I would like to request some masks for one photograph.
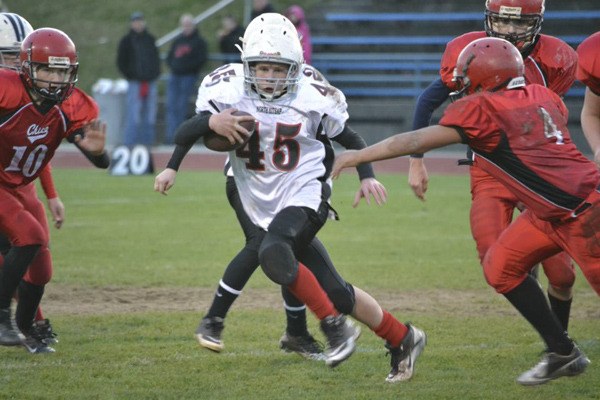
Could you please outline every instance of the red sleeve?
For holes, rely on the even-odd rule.
[[[496,148],[499,138],[499,129],[493,121],[489,114],[484,110],[485,104],[485,93],[468,96],[453,103],[448,106],[439,122],[439,125],[456,128],[458,129],[465,142],[474,149],[479,149],[486,152],[491,152]]]
[[[586,85],[588,87],[596,94],[600,96],[600,32],[597,32],[581,42],[577,49],[577,53],[579,58],[576,78]]]
[[[65,113],[70,122],[68,131],[66,135],[67,136],[79,129],[86,123],[98,118],[99,110],[96,102],[84,92],[76,88],[71,96],[66,101],[62,103],[61,108]]]
[[[0,69],[0,87],[3,90],[0,90],[0,108],[4,110],[13,110],[19,108],[23,105],[31,102],[31,101],[25,90],[18,73],[14,71],[6,69]]]
[[[575,80],[575,76],[577,65],[577,54],[573,48],[560,39],[546,35],[541,35],[537,45],[531,56],[540,64],[545,74],[547,81],[547,87],[562,97],[570,88]]]
[[[39,178],[44,192],[47,199],[51,199],[59,197],[54,185],[53,178],[51,172],[51,165],[47,164],[40,173]]]
[[[446,48],[442,56],[440,71],[440,77],[444,84],[451,90],[456,90],[456,86],[453,81],[452,83],[454,71],[458,57],[466,45],[477,39],[486,37],[485,32],[469,32],[458,37],[447,43]]]

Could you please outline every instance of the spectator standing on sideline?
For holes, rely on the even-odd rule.
[[[253,0],[253,4],[251,14],[251,20],[253,20],[258,16],[264,13],[274,13],[275,9],[269,0]]]
[[[507,40],[517,47],[523,56],[525,68],[524,78],[528,84],[533,83],[544,85],[560,96],[564,95],[569,89],[574,81],[577,62],[577,55],[570,46],[560,39],[540,33],[545,9],[545,0],[487,0],[485,7],[485,31],[468,32],[448,42],[441,61],[440,77],[429,85],[418,98],[413,123],[413,130],[429,125],[433,111],[446,101],[456,84],[453,80],[453,73],[458,55],[467,44],[477,39],[485,37],[499,37]],[[514,210],[523,206],[507,188],[480,168],[477,159],[473,160],[467,159],[459,163],[468,164],[471,181],[471,194],[470,227],[481,263],[490,247],[512,221]],[[547,295],[552,308],[567,331],[573,295],[572,289],[575,279],[574,267],[565,252],[554,255],[541,263],[548,280]],[[427,189],[428,179],[422,155],[412,155],[410,160],[409,175],[409,183],[417,197],[423,200]]]
[[[39,336],[33,326],[34,317],[43,296],[45,284],[50,280],[51,270],[32,270],[45,267],[35,262],[36,257],[48,252],[48,229],[43,226],[44,216],[43,206],[31,196],[22,194],[29,184],[38,177],[51,160],[57,148],[65,138],[74,144],[97,168],[109,168],[109,159],[104,149],[106,126],[98,120],[98,107],[92,98],[76,88],[78,64],[76,48],[70,38],[59,29],[43,28],[34,31],[23,40],[20,53],[21,68],[20,73],[0,69],[0,112],[5,118],[0,128],[0,235],[8,238],[12,245],[5,257],[0,278],[0,346],[23,345],[32,353],[42,353],[55,352]],[[18,331],[13,325],[11,319],[11,299],[16,292],[19,298],[15,316]],[[22,278],[27,274],[38,279],[30,282]],[[18,329],[25,336],[24,340],[20,339]]]
[[[285,14],[288,19],[293,23],[297,30],[300,37],[301,44],[304,52],[305,64],[312,64],[312,45],[310,29],[309,24],[307,23],[304,10],[298,5],[292,5],[286,10]]]
[[[586,89],[583,106],[581,114],[581,123],[584,134],[592,151],[595,163],[600,167],[600,32],[597,32],[581,42],[577,49],[578,58],[577,79],[586,85]]]
[[[193,18],[192,14],[183,14],[180,18],[181,34],[175,38],[167,56],[166,62],[171,71],[168,80],[166,104],[166,129],[165,144],[172,144],[175,130],[187,118],[190,102],[196,91],[196,84],[201,69],[208,59],[208,49],[206,41],[199,33]]]
[[[236,45],[243,36],[245,31],[244,27],[240,24],[235,16],[229,14],[222,17],[221,22],[221,28],[217,34],[220,52],[226,57],[225,62],[239,62],[240,53]]]
[[[577,263],[593,289],[600,296],[600,242],[597,235],[600,222],[600,172],[595,164],[583,156],[572,141],[567,127],[568,110],[558,95],[550,89],[535,83],[526,85],[524,61],[519,50],[506,40],[499,38],[481,38],[467,44],[457,58],[454,79],[457,89],[453,94],[455,101],[447,107],[438,125],[396,135],[359,151],[347,152],[336,157],[331,176],[336,177],[342,169],[364,163],[418,153],[456,143],[469,144],[481,168],[508,188],[526,207],[489,249],[483,260],[484,275],[488,284],[505,297],[538,332],[546,346],[542,360],[535,366],[518,377],[517,382],[523,385],[537,385],[564,376],[574,376],[584,372],[590,361],[572,340],[550,307],[541,286],[528,272],[541,260],[565,250]]]
[[[160,74],[160,59],[154,36],[147,31],[144,15],[140,12],[133,12],[130,17],[130,30],[121,40],[118,47],[117,64],[120,71],[128,82],[127,101],[124,144],[128,146],[139,144],[150,146],[155,143],[157,107],[158,97],[157,80]]]
[[[6,69],[20,71],[20,51],[21,43],[26,36],[34,30],[29,22],[19,15],[12,13],[1,13],[0,18],[0,69]],[[64,206],[55,188],[50,163],[40,172],[40,182],[47,200],[47,204],[56,228],[60,229],[64,220],[65,212]],[[52,262],[50,252],[43,249],[33,262],[39,264],[39,268],[31,268],[31,274],[25,274],[24,280],[30,284],[36,282],[40,279],[45,280],[44,276],[49,276],[46,272],[52,270]],[[56,335],[48,319],[44,318],[41,307],[38,307],[32,328],[40,339],[49,345],[57,342]],[[32,182],[21,189],[21,193],[37,206],[45,212],[39,214],[39,222],[49,237],[49,230],[45,210],[37,195],[36,185]],[[3,257],[10,249],[12,243],[5,237],[0,235],[0,266],[3,262]]]

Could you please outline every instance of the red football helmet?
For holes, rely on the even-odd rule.
[[[76,49],[71,39],[62,31],[51,28],[41,28],[34,31],[25,38],[21,45],[20,57],[21,65],[21,73],[28,89],[45,98],[57,102],[62,102],[71,94],[77,81],[77,75],[78,65]]]
[[[499,37],[513,43],[521,52],[525,52],[534,42],[541,29],[545,7],[545,0],[486,0],[485,21],[485,30],[488,36],[493,37]]]
[[[470,43],[462,50],[457,60],[453,81],[457,83],[458,91],[451,94],[453,99],[483,91],[496,91],[506,88],[510,89],[525,86],[523,59],[518,49],[506,40],[498,38],[481,38]]]

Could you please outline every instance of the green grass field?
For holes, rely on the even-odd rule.
[[[388,205],[350,207],[357,184],[356,177],[348,173],[335,183],[333,203],[342,220],[328,223],[319,235],[345,279],[371,292],[399,319],[413,322],[427,332],[429,340],[412,381],[393,385],[383,382],[390,365],[381,341],[364,326],[355,356],[334,370],[277,349],[285,324],[277,287],[258,272],[231,311],[224,330],[225,351],[219,355],[199,348],[192,334],[206,309],[225,266],[244,241],[224,193],[224,178],[218,172],[180,172],[176,186],[166,198],[152,191],[153,177],[111,177],[103,171],[55,169],[56,184],[67,209],[67,219],[62,230],[51,229],[55,271],[42,305],[60,336],[56,354],[31,355],[21,348],[0,348],[0,399],[471,399],[599,399],[600,319],[598,300],[582,277],[578,276],[570,332],[593,362],[582,377],[564,378],[536,388],[524,388],[515,383],[515,377],[538,361],[544,346],[538,336],[501,296],[494,293],[484,282],[468,227],[469,192],[467,176],[433,176],[426,204],[416,200],[408,188],[405,175],[381,175],[390,195]],[[312,332],[322,339],[314,318],[309,317]]]

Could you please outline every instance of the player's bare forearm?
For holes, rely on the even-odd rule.
[[[581,123],[583,132],[594,155],[594,160],[600,167],[600,96],[595,94],[587,87],[584,102],[581,114]]]
[[[397,134],[375,144],[361,150],[357,151],[346,152],[337,157],[334,166],[332,173],[332,177],[337,177],[342,168],[353,167],[359,164],[389,159],[416,153],[424,153],[432,149],[442,147],[451,144],[461,142],[461,137],[456,129],[437,125],[409,132]]]

